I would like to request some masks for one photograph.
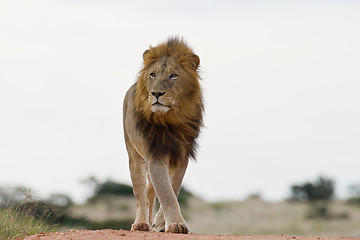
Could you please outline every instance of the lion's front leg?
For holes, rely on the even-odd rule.
[[[149,216],[148,201],[145,190],[146,186],[146,177],[145,173],[146,165],[139,155],[131,154],[133,155],[129,162],[130,168],[131,177],[133,185],[133,191],[137,201],[136,218],[134,224],[132,224],[131,229],[133,231],[150,231],[149,220]]]
[[[169,168],[170,178],[171,183],[174,191],[177,197],[180,191],[183,179],[184,176],[188,165],[188,159],[183,159],[183,160],[176,165],[177,166],[172,166]],[[160,208],[156,215],[155,220],[152,226],[156,231],[160,232],[165,231],[165,225],[164,212],[161,205],[160,204]]]
[[[149,172],[152,183],[155,189],[156,194],[159,200],[164,213],[165,223],[165,231],[175,233],[188,233],[189,229],[184,219],[181,214],[179,205],[177,199],[177,195],[178,191],[174,191],[170,179],[168,162],[157,160],[153,160],[149,162]]]

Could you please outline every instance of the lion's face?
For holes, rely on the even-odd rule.
[[[162,114],[168,112],[170,109],[178,104],[178,98],[180,93],[182,92],[181,87],[185,84],[186,74],[177,64],[174,58],[170,56],[171,57],[165,57],[156,62],[149,68],[145,74],[146,81],[146,85],[148,92],[148,104],[151,105],[151,111],[158,114]]]
[[[203,108],[201,91],[199,82],[198,67],[200,63],[199,57],[183,42],[176,39],[171,39],[167,42],[146,50],[143,55],[144,62],[144,66],[140,73],[137,83],[137,88],[135,94],[135,103],[136,109],[144,115],[146,119],[159,125],[177,125],[196,118],[200,115]]]

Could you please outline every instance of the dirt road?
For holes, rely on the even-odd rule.
[[[42,233],[32,236],[27,237],[23,240],[116,240],[184,240],[360,240],[360,238],[342,237],[320,237],[298,236],[238,236],[222,235],[218,235],[182,234],[161,233],[151,232],[133,232],[122,230],[99,230],[95,231],[89,230],[71,230],[67,232],[59,232],[46,234]]]

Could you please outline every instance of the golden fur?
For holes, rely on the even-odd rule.
[[[138,203],[137,214],[131,230],[149,230],[151,225],[155,230],[182,233],[188,233],[187,225],[181,214],[176,198],[180,190],[182,180],[190,157],[195,158],[197,144],[196,140],[199,134],[202,123],[203,103],[199,80],[198,67],[200,63],[199,57],[181,40],[177,38],[171,38],[166,42],[149,49],[143,53],[144,64],[136,83],[128,91],[124,100],[124,129],[125,139],[130,161],[130,170],[135,194]],[[155,191],[160,203],[161,207],[154,220],[153,215],[155,196]]]
[[[180,153],[172,156],[172,161],[178,160],[173,158],[180,158],[179,154],[188,156],[195,158],[195,153],[197,145],[196,142],[202,123],[202,115],[203,109],[202,96],[199,81],[199,75],[197,70],[200,62],[199,57],[182,41],[178,39],[171,39],[164,43],[151,48],[143,53],[144,65],[137,80],[135,96],[135,104],[138,115],[137,121],[139,129],[143,130],[144,135],[146,135],[149,141],[154,143],[152,149],[156,146],[162,146],[161,150],[155,148],[157,155],[167,149],[169,144],[178,146],[177,152]],[[169,111],[164,114],[160,114],[154,113],[151,109],[151,102],[148,101],[150,93],[151,83],[149,83],[149,74],[156,69],[156,65],[160,62],[160,69],[163,68],[162,64],[165,60],[172,70],[176,69],[179,76],[172,90],[166,91],[165,95],[176,101]],[[166,133],[168,129],[171,129],[171,134]],[[142,120],[143,115],[147,121]],[[164,142],[159,144],[162,138]]]
[[[175,125],[179,124],[183,124],[197,116],[198,112],[197,106],[202,106],[202,100],[200,86],[198,79],[200,78],[197,70],[200,60],[198,56],[194,54],[192,50],[182,41],[177,39],[172,39],[167,42],[151,48],[143,53],[144,64],[137,82],[137,89],[135,99],[135,103],[137,110],[142,111],[148,120],[160,125],[164,125],[171,124]],[[182,80],[185,85],[181,86],[183,92],[187,92],[191,91],[193,93],[190,98],[180,93],[178,97],[181,102],[177,108],[173,108],[168,114],[160,115],[152,113],[150,109],[151,106],[147,103],[148,94],[148,90],[146,86],[146,79],[150,73],[149,70],[153,64],[163,58],[169,57],[170,56],[174,57],[177,64],[181,66],[184,71],[184,74],[187,81]],[[190,129],[186,129],[190,133],[193,131]]]

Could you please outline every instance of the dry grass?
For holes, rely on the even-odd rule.
[[[188,222],[193,232],[212,234],[230,234],[253,235],[281,235],[279,234],[290,235],[343,236],[360,236],[360,208],[348,205],[341,201],[334,202],[329,206],[330,212],[334,217],[326,219],[309,219],[306,217],[310,207],[304,203],[283,202],[271,203],[253,199],[241,202],[231,202],[207,204],[199,200],[193,199],[191,202],[191,209],[199,209],[195,211],[188,210],[185,212],[188,217]]]
[[[47,225],[44,221],[37,219],[33,216],[28,214],[21,213],[18,206],[12,208],[0,209],[0,239],[11,239],[19,237],[23,237],[29,235],[31,235],[42,232],[49,232],[53,230],[53,228]]]
[[[102,222],[100,221],[113,220],[132,219],[135,215],[136,205],[134,197],[125,197],[109,196],[105,196],[101,200],[83,204],[84,205],[75,205],[69,209],[71,216],[76,217],[83,217],[88,220]]]
[[[46,221],[47,216],[40,216],[44,219],[37,218],[34,216],[40,202],[30,193],[30,189],[22,188],[18,187],[7,191],[0,188],[1,201],[0,210],[0,239],[12,239],[20,237],[20,238],[42,232],[49,232],[54,230],[54,228],[49,226]]]
[[[206,234],[223,234],[246,235],[300,235],[329,236],[347,236],[360,237],[360,207],[349,205],[342,201],[336,201],[330,204],[329,208],[331,214],[336,217],[325,219],[310,219],[306,218],[310,207],[304,203],[280,202],[272,203],[263,201],[259,199],[251,199],[239,202],[227,202],[209,203],[197,198],[191,197],[188,202],[187,207],[182,207],[182,211],[190,227],[192,232]],[[134,219],[136,203],[134,198],[130,197],[112,197],[93,203],[89,203],[79,206],[74,206],[71,210],[71,215],[79,217],[85,217],[91,220],[103,221],[108,219],[119,220]]]

